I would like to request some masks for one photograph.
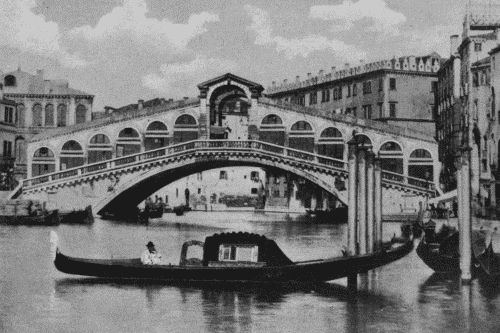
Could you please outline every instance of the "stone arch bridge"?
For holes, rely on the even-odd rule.
[[[263,86],[231,74],[227,74],[198,85],[200,92],[199,98],[159,104],[145,108],[141,100],[132,110],[118,110],[105,117],[83,124],[54,129],[35,136],[28,146],[28,177],[18,190],[23,197],[46,201],[60,209],[78,208],[89,204],[93,206],[94,212],[122,210],[126,207],[134,207],[146,197],[171,182],[193,173],[225,166],[258,166],[278,169],[295,174],[308,180],[334,195],[342,202],[347,203],[347,143],[354,135],[380,158],[383,171],[384,201],[393,203],[394,207],[386,207],[385,212],[397,212],[402,198],[408,206],[418,207],[418,202],[435,195],[435,185],[438,181],[439,167],[437,159],[437,145],[433,139],[420,132],[381,123],[289,104],[281,104],[262,96]]]

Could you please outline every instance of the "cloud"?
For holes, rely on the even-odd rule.
[[[167,47],[175,51],[183,51],[189,42],[195,37],[207,31],[206,26],[208,23],[220,21],[218,15],[206,12],[191,15],[185,24],[172,22],[167,19],[159,19],[147,16],[149,13],[145,0],[125,0],[122,5],[116,7],[108,13],[101,17],[94,27],[87,25],[75,28],[70,31],[69,35],[73,37],[80,37],[88,41],[99,43],[112,40],[118,40],[122,39],[131,40],[136,44],[142,44],[147,43],[149,47],[153,47],[156,49],[164,49]]]
[[[153,90],[167,95],[170,97],[178,97],[187,96],[187,93],[194,92],[200,78],[211,77],[234,71],[238,65],[233,61],[202,56],[197,56],[194,60],[187,62],[174,63],[161,65],[159,73],[151,73],[142,77],[142,85]]]
[[[68,52],[61,44],[61,40],[62,36],[57,23],[51,21],[47,21],[43,15],[37,15],[32,11],[36,6],[36,0],[0,0],[0,45],[16,49],[39,56],[54,59],[66,67],[74,68],[86,65],[86,61],[81,58],[78,54]]]
[[[347,44],[342,41],[328,38],[320,35],[310,35],[299,38],[287,38],[280,36],[274,36],[271,25],[271,21],[268,12],[252,5],[245,5],[245,9],[251,18],[251,25],[247,28],[256,33],[256,37],[255,44],[266,46],[275,46],[276,50],[285,54],[286,59],[291,59],[298,56],[306,57],[315,52],[322,51],[331,51],[337,56],[345,59],[353,57],[357,58],[364,57],[364,53],[360,51],[355,47]]]
[[[334,30],[341,31],[350,30],[358,22],[365,19],[369,20],[371,24],[367,29],[374,32],[381,32],[394,35],[399,35],[399,26],[406,22],[407,18],[403,13],[390,9],[384,0],[359,0],[356,2],[349,0],[344,0],[342,4],[336,5],[320,5],[311,7],[309,15],[311,18],[335,22]]]

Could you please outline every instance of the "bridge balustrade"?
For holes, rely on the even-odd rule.
[[[127,156],[74,168],[28,179],[23,181],[23,187],[33,186],[51,181],[73,177],[88,173],[110,169],[117,167],[170,155],[181,152],[198,149],[214,149],[232,148],[256,150],[275,154],[318,164],[346,171],[346,162],[338,159],[272,144],[260,141],[239,141],[217,140],[196,140],[158,149]],[[382,171],[382,178],[385,180],[411,186],[429,191],[433,190],[434,184],[424,179],[408,177],[401,174],[388,171]]]
[[[89,173],[97,171],[104,170],[108,168],[108,162],[101,162],[103,163],[94,164],[84,167],[82,173]]]
[[[133,155],[129,156],[126,157],[122,158],[121,158],[114,160],[114,165],[117,166],[118,166],[135,162],[138,160],[139,156],[140,155]]]

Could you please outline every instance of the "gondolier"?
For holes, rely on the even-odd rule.
[[[157,265],[161,264],[161,254],[157,252],[153,243],[153,242],[149,241],[147,245],[147,250],[144,251],[141,257],[141,262],[146,265]]]

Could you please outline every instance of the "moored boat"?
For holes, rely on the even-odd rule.
[[[65,273],[78,275],[118,279],[143,279],[179,282],[192,281],[206,281],[219,282],[223,281],[246,282],[317,282],[333,280],[369,270],[389,263],[402,258],[412,250],[413,244],[412,239],[407,239],[403,242],[389,242],[385,244],[382,250],[371,254],[350,256],[342,256],[333,258],[293,262],[285,255],[274,241],[260,235],[245,233],[222,233],[207,237],[204,242],[196,241],[187,241],[182,248],[180,261],[178,265],[167,264],[163,265],[143,265],[139,258],[127,259],[98,259],[78,258],[65,255],[58,248],[55,233],[51,236],[55,253],[55,265],[58,270]],[[201,246],[203,250],[202,258],[186,258],[187,248],[194,245]]]
[[[500,253],[494,253],[492,242],[491,238],[488,244],[487,241],[487,232],[483,230],[477,232],[473,232],[472,237],[472,250],[474,257],[481,269],[488,277],[496,279],[500,279]]]
[[[0,215],[0,224],[17,225],[44,226],[52,226],[59,225],[60,221],[59,215],[57,209],[52,211],[43,211],[39,214],[27,215]]]
[[[416,251],[419,257],[423,260],[425,264],[436,272],[443,273],[460,272],[460,259],[458,243],[459,238],[458,229],[444,225],[436,234],[435,229],[435,224],[430,226],[424,226],[424,235],[418,245]]]
[[[81,210],[76,210],[64,212],[60,212],[59,214],[60,218],[60,223],[65,224],[92,224],[94,221],[94,217],[92,212],[92,208],[89,204],[85,209]]]

